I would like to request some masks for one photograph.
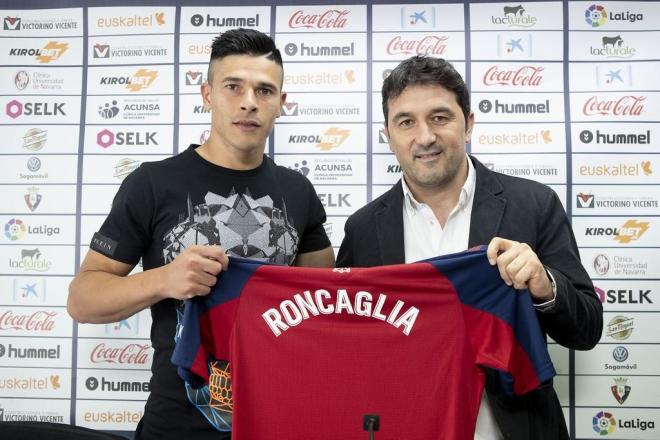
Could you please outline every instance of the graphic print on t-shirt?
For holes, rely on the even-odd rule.
[[[165,264],[173,261],[175,257],[190,245],[220,245],[228,254],[278,264],[291,264],[296,255],[299,236],[286,212],[286,206],[283,201],[282,209],[275,207],[269,195],[256,199],[251,196],[249,189],[246,189],[245,194],[237,193],[233,188],[227,198],[209,191],[205,197],[205,203],[193,206],[189,197],[187,201],[188,212],[181,215],[181,221],[164,235],[164,256]]]
[[[269,195],[254,200],[248,188],[242,193],[237,193],[233,187],[227,198],[209,191],[205,196],[205,203],[193,205],[189,195],[187,201],[187,212],[181,214],[179,223],[164,235],[163,251],[165,263],[170,263],[190,245],[220,245],[230,255],[244,257],[277,264],[291,264],[297,253],[299,237],[291,219],[287,216],[286,205],[283,200],[281,209],[275,206]],[[209,370],[217,383],[222,382],[222,386],[195,389],[186,384],[186,391],[189,399],[202,413],[216,429],[224,431],[231,430],[231,385],[228,363],[222,360],[210,360]],[[182,328],[183,300],[177,308],[177,326],[174,340],[178,341]]]

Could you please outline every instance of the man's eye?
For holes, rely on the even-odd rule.
[[[258,90],[258,93],[262,95],[269,96],[273,94],[274,93],[271,89],[265,88],[263,88]]]

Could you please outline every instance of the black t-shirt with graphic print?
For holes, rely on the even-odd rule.
[[[320,250],[330,246],[323,224],[326,219],[325,211],[311,183],[300,173],[277,165],[266,156],[258,168],[246,171],[231,170],[209,163],[195,151],[196,145],[191,145],[187,150],[176,156],[157,162],[144,163],[124,180],[116,196],[110,213],[89,246],[112,259],[133,265],[142,260],[144,270],[152,269],[170,262],[187,247],[194,244],[222,246],[229,254],[282,264],[292,264],[297,254]],[[152,367],[151,391],[136,438],[223,438],[188,401],[183,384],[170,360],[174,346],[181,301],[168,299],[151,306],[152,319],[151,340],[155,352]]]

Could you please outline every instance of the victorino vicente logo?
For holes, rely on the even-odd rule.
[[[152,347],[148,344],[143,344],[131,343],[118,347],[109,347],[104,343],[100,343],[93,348],[90,354],[90,361],[95,364],[110,363],[108,364],[141,365],[149,365],[151,361],[151,356],[149,350]]]
[[[544,67],[528,65],[524,65],[516,69],[500,69],[499,65],[494,65],[485,72],[483,78],[483,83],[488,86],[495,85],[499,85],[519,87],[530,86],[539,86],[543,80],[542,74]]]
[[[406,39],[400,35],[395,37],[387,44],[387,53],[391,55],[436,55],[434,56],[444,55],[447,51],[447,46],[446,42],[450,37],[446,36],[428,35],[421,38],[414,39],[416,38]]]
[[[0,315],[0,330],[20,330],[38,332],[48,332],[53,330],[55,325],[54,317],[56,316],[57,312],[35,311],[23,314],[16,314],[9,309]]]
[[[615,99],[607,100],[594,96],[590,97],[585,103],[583,107],[583,114],[587,116],[639,116],[643,113],[645,108],[643,103],[647,98],[643,96],[626,95]]]
[[[350,11],[346,10],[331,9],[319,14],[305,14],[303,10],[298,10],[293,13],[289,20],[289,27],[292,29],[302,28],[315,29],[341,29],[346,27]]]

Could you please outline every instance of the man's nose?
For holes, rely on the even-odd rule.
[[[241,109],[249,112],[253,112],[257,109],[255,92],[249,89],[242,94]]]
[[[423,122],[418,125],[418,129],[415,138],[415,142],[419,145],[425,147],[434,144],[436,139],[436,135],[428,124]]]

